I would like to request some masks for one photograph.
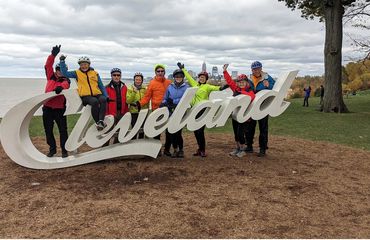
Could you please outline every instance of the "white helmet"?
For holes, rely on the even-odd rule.
[[[90,59],[88,57],[84,56],[80,57],[78,60],[78,64],[80,64],[84,62],[89,63],[87,64],[91,64]]]

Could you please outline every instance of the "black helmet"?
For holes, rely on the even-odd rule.
[[[176,69],[173,73],[173,77],[175,77],[177,75],[181,74],[183,78],[185,76],[182,70],[180,69]]]

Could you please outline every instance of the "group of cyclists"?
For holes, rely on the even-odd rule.
[[[139,111],[150,107],[152,111],[162,107],[167,107],[171,116],[188,87],[195,87],[197,90],[191,102],[191,107],[208,99],[211,91],[221,91],[229,87],[233,92],[233,96],[244,94],[249,96],[253,100],[257,92],[264,89],[272,89],[275,82],[272,77],[263,71],[261,62],[256,61],[251,64],[252,73],[249,77],[245,74],[240,74],[234,82],[227,70],[228,64],[223,65],[223,73],[227,84],[223,86],[216,86],[208,83],[208,73],[203,71],[198,74],[196,81],[187,71],[183,63],[177,63],[178,68],[173,73],[173,81],[166,78],[166,68],[162,63],[154,66],[154,76],[147,86],[143,84],[144,78],[143,74],[139,72],[135,73],[132,86],[127,86],[121,81],[122,73],[121,69],[115,67],[111,71],[111,80],[108,85],[104,86],[98,72],[92,67],[90,59],[84,56],[78,59],[79,69],[70,72],[65,62],[66,57],[61,55],[57,64],[53,67],[56,57],[60,51],[61,45],[53,47],[51,53],[48,57],[45,66],[47,81],[45,92],[53,91],[57,94],[70,87],[70,78],[75,78],[77,82],[78,92],[84,106],[91,105],[91,114],[98,132],[107,127],[104,119],[106,115],[114,116],[115,124],[129,111],[132,117],[131,125],[134,126],[137,120]],[[57,125],[60,133],[60,145],[63,158],[68,157],[68,153],[64,146],[68,138],[66,117],[64,113],[66,109],[66,99],[61,95],[48,100],[43,107],[43,123],[49,148],[48,157],[54,156],[57,152],[56,144],[53,132],[54,121]],[[240,123],[233,119],[232,123],[236,147],[229,155],[242,157],[249,153],[253,153],[253,142],[257,121],[260,129],[258,156],[264,157],[268,148],[268,116],[260,120],[249,119],[245,122]],[[158,156],[166,155],[175,158],[184,158],[184,143],[181,130],[175,133],[169,133],[166,129],[164,149]],[[206,157],[206,143],[204,130],[205,126],[194,132],[198,147],[193,156]],[[139,132],[135,138],[144,138],[144,132]],[[197,114],[197,118],[204,114],[205,109]],[[160,135],[153,138],[160,140]],[[116,137],[114,143],[119,142]]]

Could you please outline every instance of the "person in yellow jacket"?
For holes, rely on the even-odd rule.
[[[68,71],[65,62],[66,56],[62,55],[60,58],[60,68],[63,75],[69,78],[74,78],[77,80],[78,92],[84,106],[89,105],[91,106],[91,113],[96,125],[98,131],[103,130],[106,126],[104,119],[106,112],[106,104],[108,100],[108,96],[105,88],[98,73],[94,69],[90,67],[91,62],[89,58],[85,56],[79,58],[78,63],[80,67],[79,69],[72,71]]]
[[[188,81],[189,85],[192,87],[197,87],[198,89],[193,99],[192,98],[191,106],[193,106],[202,101],[210,99],[209,98],[209,96],[212,91],[217,91],[222,90],[220,86],[215,86],[207,83],[208,79],[208,73],[206,72],[200,72],[198,75],[198,82],[192,78],[192,77],[185,68],[183,63],[178,62],[177,64],[178,66],[183,72]],[[192,155],[197,156],[205,157],[207,156],[205,150],[206,144],[204,132],[205,126],[203,126],[203,127],[195,131],[193,131],[197,141],[198,147],[197,151]],[[200,112],[199,112],[197,116],[196,115],[197,118],[201,116],[204,112],[204,110]]]
[[[138,111],[137,106],[135,103],[141,100],[144,96],[147,90],[147,88],[143,83],[144,77],[142,73],[138,72],[134,74],[134,84],[129,87],[127,91],[126,97],[126,101],[129,106],[129,111],[131,114],[131,123],[132,127],[135,125],[138,117]],[[138,135],[139,138],[144,138],[144,133],[141,131]],[[148,104],[145,105],[140,108],[148,108]],[[135,135],[134,139],[138,137],[136,136]]]

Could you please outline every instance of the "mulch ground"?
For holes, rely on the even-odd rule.
[[[33,170],[19,166],[10,160],[0,146],[0,238],[370,238],[370,152],[330,143],[310,141],[286,137],[271,136],[269,140],[269,149],[266,158],[259,158],[254,154],[249,154],[241,159],[227,156],[234,146],[232,135],[228,134],[211,134],[207,133],[208,157],[203,159],[191,156],[196,147],[193,134],[185,134],[185,159],[181,160],[164,157],[157,159],[146,158],[109,160],[75,167],[55,170]],[[47,151],[44,138],[33,138],[35,145],[43,152]]]

